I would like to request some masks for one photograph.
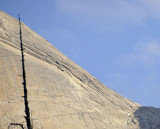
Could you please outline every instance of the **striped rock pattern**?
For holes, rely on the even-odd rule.
[[[28,97],[32,125],[34,129],[160,129],[160,108],[144,107],[125,98],[119,95],[102,84],[94,77],[61,53],[61,52],[32,30],[23,23],[22,24],[23,42],[25,49],[25,61],[27,81]],[[1,11],[0,12],[0,129],[7,129],[11,123],[17,123],[22,124],[26,129],[23,94],[22,77],[21,57],[19,35],[19,27],[18,20]],[[9,127],[12,128],[22,129],[17,125]]]

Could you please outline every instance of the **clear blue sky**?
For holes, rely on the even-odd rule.
[[[131,0],[133,1],[125,0],[1,0],[0,5],[0,10],[1,10],[17,18],[17,14],[20,13],[22,21],[28,26],[47,40],[71,59],[96,77],[100,81],[119,94],[140,104],[148,106],[160,107],[160,64],[160,0]]]

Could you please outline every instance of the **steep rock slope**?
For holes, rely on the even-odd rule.
[[[34,129],[144,129],[159,129],[160,110],[155,108],[143,107],[119,95],[108,88],[101,83],[86,71],[69,59],[44,39],[22,23],[23,41],[25,49],[25,54],[27,77],[27,84],[32,124]],[[0,129],[5,129],[12,123],[18,123],[22,124],[26,127],[24,116],[24,109],[23,92],[21,72],[21,59],[19,41],[19,30],[18,21],[4,12],[0,11]]]

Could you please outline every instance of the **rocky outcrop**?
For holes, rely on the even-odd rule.
[[[22,23],[22,29],[23,41],[25,49],[25,61],[27,77],[28,98],[31,115],[31,121],[34,129],[160,129],[160,109],[148,107],[143,107],[119,95],[102,84],[94,77],[86,71],[69,59],[44,39]],[[16,19],[1,11],[0,14],[0,129],[6,129],[12,123],[18,123],[26,127],[23,96],[21,61],[20,45],[19,40],[19,26],[17,19]],[[21,128],[17,124],[17,128]],[[13,126],[9,127],[13,129]]]

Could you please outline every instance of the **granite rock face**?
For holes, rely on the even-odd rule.
[[[23,42],[25,49],[25,61],[27,81],[28,97],[32,124],[34,129],[160,129],[160,109],[149,107],[144,107],[125,98],[119,95],[102,84],[94,77],[86,71],[69,59],[44,39],[28,27],[22,23]],[[19,35],[19,27],[18,20],[1,11],[0,12],[0,129],[7,129],[10,123],[19,123],[26,127],[24,107],[23,93],[22,78],[21,57]],[[15,127],[11,126],[10,129]],[[16,128],[20,128],[18,125]]]

